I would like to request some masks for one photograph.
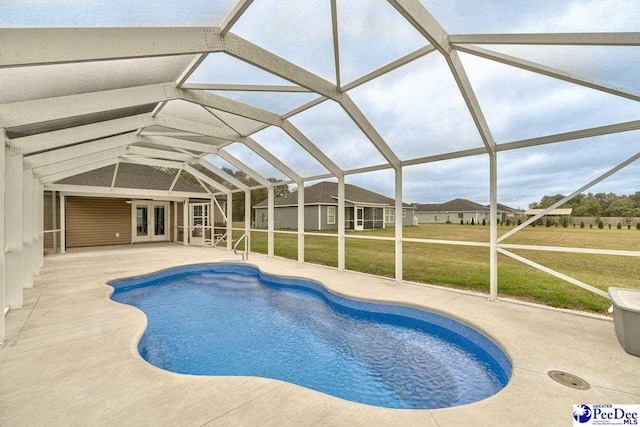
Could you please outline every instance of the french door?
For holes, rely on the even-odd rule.
[[[360,207],[355,208],[356,212],[356,216],[355,227],[354,229],[360,231],[364,230],[364,208]]]
[[[143,201],[132,201],[132,243],[138,242],[161,241],[169,241],[168,225],[169,202]]]

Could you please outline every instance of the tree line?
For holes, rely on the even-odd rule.
[[[573,208],[572,216],[585,217],[640,217],[640,190],[633,194],[627,195],[618,195],[614,193],[593,193],[581,194],[570,200],[566,203],[560,206],[560,208]],[[531,203],[529,207],[533,209],[544,209],[566,197],[560,193],[555,195],[546,195],[538,202]]]

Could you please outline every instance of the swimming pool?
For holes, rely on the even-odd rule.
[[[109,283],[114,289],[112,300],[136,306],[146,314],[149,323],[137,347],[141,356],[151,364],[176,373],[207,375],[259,376],[286,381],[349,400],[383,407],[428,409],[455,406],[480,400],[495,394],[507,384],[512,367],[508,358],[496,344],[476,330],[452,319],[431,312],[403,306],[373,303],[345,298],[330,292],[317,282],[269,275],[252,266],[227,263],[212,263],[173,268],[146,276],[119,280]]]

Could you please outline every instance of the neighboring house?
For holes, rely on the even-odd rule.
[[[395,200],[354,185],[345,184],[345,229],[359,230],[392,227],[395,225]],[[338,228],[338,184],[331,182],[321,182],[312,186],[304,188],[305,208],[305,229],[316,230],[330,230]],[[274,198],[274,228],[279,229],[297,229],[297,191],[290,194]],[[253,206],[255,226],[259,228],[266,228],[268,220],[267,199]],[[404,203],[402,213],[404,226],[413,225],[415,207]]]
[[[416,204],[416,215],[418,219],[418,223],[461,223],[459,222],[469,223],[473,220],[474,223],[481,223],[484,218],[486,222],[489,222],[490,212],[489,208],[480,204],[464,199],[455,199],[441,204]],[[497,218],[503,220],[504,211],[498,208]]]
[[[563,217],[568,219],[571,217],[573,208],[561,208],[552,210],[541,218],[548,219],[555,221],[560,221]],[[532,217],[544,211],[544,209],[529,209],[523,214],[528,218]]]
[[[60,218],[61,211],[65,214],[66,248],[125,244],[158,241],[183,241],[184,205],[188,204],[188,220],[189,232],[186,241],[191,244],[204,244],[206,239],[211,239],[212,224],[218,226],[225,223],[225,198],[216,197],[215,201],[204,187],[172,174],[150,166],[122,163],[98,169],[56,181],[54,188],[58,189],[55,199],[51,191],[45,192],[44,214],[45,230],[59,230],[61,225]],[[46,233],[45,248],[55,248],[54,243],[60,236],[56,233]],[[64,209],[58,210],[64,199]],[[57,195],[65,195],[63,200]]]
[[[524,211],[519,209],[515,209],[503,204],[497,203],[497,210],[502,213],[501,218],[502,222],[510,219],[513,223],[519,219],[523,219],[524,215]],[[484,206],[489,208],[489,205]]]

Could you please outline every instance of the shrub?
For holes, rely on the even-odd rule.
[[[460,219],[460,225],[464,225],[464,223],[463,219]]]
[[[521,219],[518,219],[517,224],[518,226],[522,224],[522,223]]]
[[[611,229],[611,224],[608,224],[608,228]]]
[[[547,227],[551,227],[552,223],[552,222],[548,217],[546,220],[545,226]]]
[[[452,221],[448,220],[444,223],[447,224],[451,224],[451,222]]]
[[[510,226],[511,224],[511,220],[507,219],[506,224],[506,226]]]
[[[475,225],[475,222],[473,217],[471,220],[471,225]]]
[[[600,220],[598,220],[597,226],[599,229],[603,229],[604,227],[604,223]]]
[[[583,221],[581,221],[580,224],[580,228],[583,228],[581,229],[585,228],[585,225]]]
[[[639,230],[640,230],[640,223],[639,221],[636,225],[636,229]]]
[[[619,221],[616,227],[619,231],[622,227],[621,223]]]
[[[627,226],[629,231],[631,229],[631,225],[629,224]]]
[[[592,229],[593,228],[593,224],[589,224],[589,228]]]
[[[485,226],[486,225],[486,221],[483,217],[482,221],[482,225]]]
[[[568,226],[568,220],[565,216],[565,218],[563,218],[561,223],[563,228],[567,228]]]

